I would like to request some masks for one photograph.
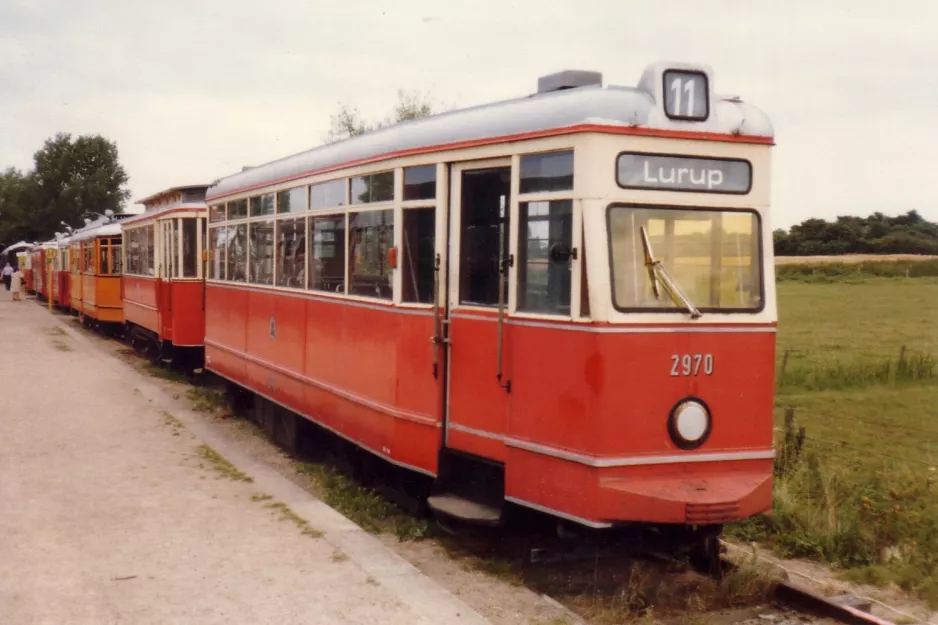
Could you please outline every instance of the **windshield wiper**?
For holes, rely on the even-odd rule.
[[[652,283],[652,288],[656,299],[660,299],[659,279],[664,286],[669,295],[676,305],[683,305],[694,320],[702,315],[667,271],[661,261],[655,258],[651,246],[645,226],[641,226],[642,241],[644,252],[645,265],[648,270],[649,276]]]

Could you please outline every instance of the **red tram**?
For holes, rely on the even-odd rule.
[[[770,510],[772,501],[773,397],[776,308],[769,211],[772,126],[763,112],[735,97],[716,96],[712,70],[704,65],[658,63],[647,68],[637,88],[603,87],[599,73],[569,71],[541,78],[533,96],[413,120],[235,173],[209,188],[205,367],[275,405],[283,428],[297,413],[395,465],[434,478],[430,508],[440,514],[488,524],[502,520],[507,501],[595,529],[639,523],[720,529],[723,524]]]
[[[124,261],[121,290],[127,327],[131,340],[154,360],[169,359],[176,365],[189,370],[202,367],[205,324],[205,296],[203,279],[202,242],[204,237],[207,211],[204,199],[208,185],[193,185],[170,188],[139,201],[146,208],[143,214],[127,218],[122,222]]]

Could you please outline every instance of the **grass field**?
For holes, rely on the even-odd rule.
[[[822,283],[807,277],[803,283],[792,277],[778,284],[779,312],[776,419],[781,452],[785,409],[795,407],[796,424],[804,426],[806,436],[800,453],[777,480],[773,515],[728,529],[731,536],[767,541],[784,556],[816,558],[842,568],[848,578],[877,583],[895,583],[919,594],[938,607],[938,383],[938,277],[875,277],[849,270]]]

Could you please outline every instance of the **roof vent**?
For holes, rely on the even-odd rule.
[[[566,70],[559,72],[543,76],[538,79],[538,93],[542,93],[561,90],[594,85],[602,86],[602,74],[598,72],[579,70]]]

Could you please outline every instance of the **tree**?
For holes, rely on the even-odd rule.
[[[416,92],[398,90],[398,101],[394,108],[392,115],[386,116],[383,120],[371,123],[364,120],[357,108],[346,103],[341,103],[337,112],[330,117],[330,128],[324,139],[325,143],[332,143],[360,135],[405,121],[428,116],[434,114],[434,105],[429,97]]]
[[[129,178],[119,162],[116,144],[98,135],[81,136],[73,141],[69,134],[60,133],[46,141],[34,155],[35,169],[24,174],[10,167],[0,175],[0,242],[8,244],[19,240],[36,241],[48,240],[58,231],[64,230],[61,222],[80,227],[84,218],[94,218],[108,210],[120,212],[130,194],[125,186]]]
[[[48,236],[60,228],[61,220],[76,227],[85,218],[92,218],[109,210],[120,212],[131,193],[124,187],[129,178],[119,162],[116,144],[98,135],[77,137],[73,142],[69,134],[61,133],[46,141],[44,145],[34,156],[35,168],[27,185],[27,201],[36,230]]]
[[[782,256],[831,255],[866,253],[889,254],[901,253],[922,254],[938,254],[938,224],[927,221],[914,209],[903,215],[889,217],[880,212],[875,212],[867,218],[848,216],[838,216],[834,222],[813,218],[793,226],[790,231],[776,230],[773,234],[775,254]]]

